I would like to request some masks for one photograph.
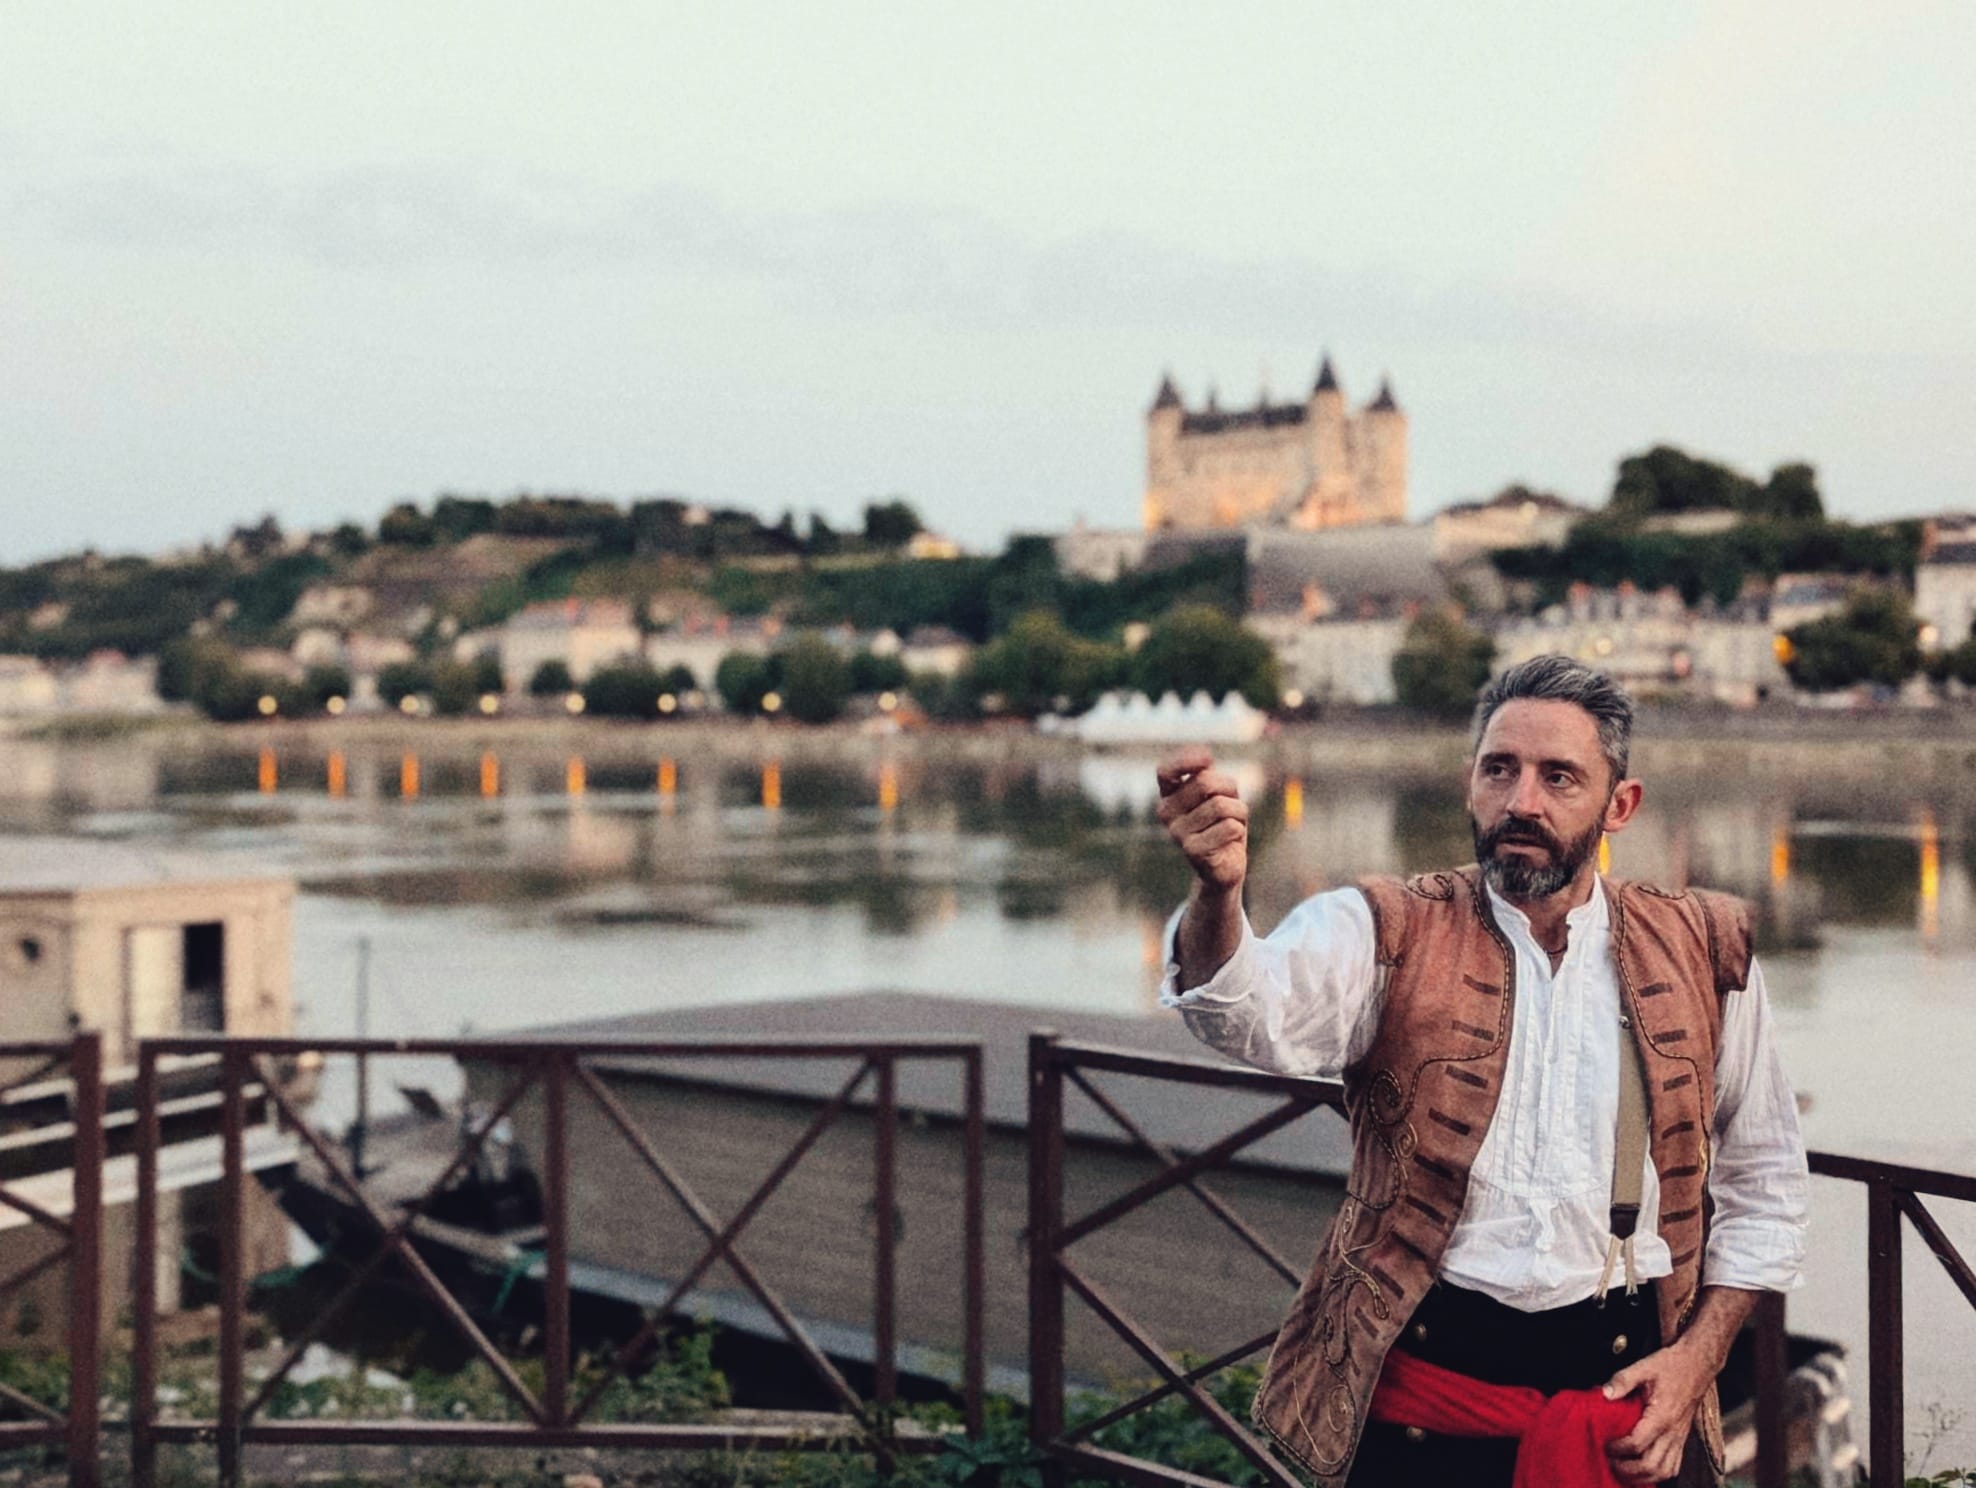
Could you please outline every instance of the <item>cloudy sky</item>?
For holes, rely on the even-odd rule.
[[[91,545],[122,552],[196,541],[270,509],[291,527],[375,516],[393,500],[445,491],[667,494],[846,518],[872,497],[904,493],[937,525],[984,546],[1011,530],[1136,521],[1145,405],[1167,367],[1191,398],[1301,395],[1327,347],[1357,401],[1388,371],[1411,418],[1415,514],[1521,480],[1597,501],[1620,454],[1668,440],[1759,471],[1792,457],[1816,462],[1835,510],[1861,519],[1976,503],[1976,88],[1976,5],[1949,3],[1370,4],[698,4],[56,5],[0,3],[0,563]]]

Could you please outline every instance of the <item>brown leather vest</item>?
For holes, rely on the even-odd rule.
[[[1379,1032],[1368,1054],[1343,1076],[1355,1147],[1347,1195],[1276,1340],[1254,1408],[1255,1421],[1325,1488],[1338,1488],[1346,1478],[1385,1357],[1429,1286],[1464,1205],[1469,1174],[1495,1110],[1506,1064],[1515,989],[1513,950],[1493,920],[1476,868],[1407,879],[1375,878],[1361,884],[1376,924],[1378,961],[1386,980]],[[1678,893],[1608,878],[1612,946],[1623,1003],[1646,1064],[1651,1125],[1650,1152],[1661,1185],[1658,1231],[1672,1252],[1673,1272],[1656,1284],[1663,1340],[1672,1341],[1687,1323],[1699,1288],[1708,1212],[1705,1190],[1714,1107],[1714,1068],[1723,994],[1745,987],[1752,953],[1747,906],[1729,896],[1699,891]],[[1696,1426],[1710,1466],[1721,1472],[1720,1408],[1712,1388],[1697,1413]]]

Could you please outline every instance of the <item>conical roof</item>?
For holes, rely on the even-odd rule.
[[[1169,372],[1162,377],[1152,408],[1158,410],[1182,407],[1182,400]]]
[[[1312,393],[1340,392],[1340,384],[1334,370],[1332,361],[1327,352],[1323,357],[1317,378]]]
[[[1389,377],[1382,377],[1379,393],[1369,407],[1371,411],[1394,412],[1399,411],[1399,406],[1393,394]]]

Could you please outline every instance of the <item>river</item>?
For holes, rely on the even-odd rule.
[[[907,742],[856,741],[840,753],[785,749],[772,732],[712,750],[652,729],[582,732],[551,748],[511,734],[490,750],[440,731],[369,736],[353,729],[347,749],[317,733],[175,734],[82,744],[0,740],[0,830],[73,833],[208,852],[285,869],[296,875],[295,981],[300,1029],[330,1035],[355,1030],[358,944],[369,943],[372,1033],[438,1037],[672,1007],[899,989],[1053,1006],[1156,1015],[1160,924],[1186,891],[1186,871],[1154,822],[1151,757],[1012,750],[1006,759],[957,758]],[[1647,811],[1611,845],[1614,873],[1730,889],[1754,902],[1780,1037],[1812,1147],[1976,1173],[1976,1113],[1968,1070],[1976,1051],[1976,798],[1926,772],[1769,777],[1700,767],[1649,785]],[[1454,772],[1367,768],[1339,776],[1284,763],[1235,760],[1254,813],[1251,913],[1264,929],[1303,896],[1362,874],[1442,867],[1473,856]],[[1976,1403],[1976,1316],[1911,1231],[1905,1254],[1911,1458],[1976,1467],[1976,1413],[1944,1426],[1944,1414]],[[1864,1445],[1865,1197],[1854,1185],[1817,1180],[1809,1282],[1792,1300],[1792,1326],[1849,1344]],[[1965,1254],[1976,1258],[1976,1208],[1938,1201],[1931,1206]]]

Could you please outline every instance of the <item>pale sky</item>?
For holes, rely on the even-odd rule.
[[[376,518],[391,501],[449,491],[662,494],[849,520],[866,500],[903,493],[938,527],[984,547],[1015,531],[1137,522],[1145,407],[1165,368],[1193,400],[1301,396],[1327,347],[1356,403],[1388,372],[1412,421],[1412,514],[1522,481],[1601,501],[1620,455],[1666,440],[1753,470],[1809,458],[1836,513],[1864,519],[1976,504],[1976,90],[1973,4],[1355,4],[651,4],[0,4],[0,563],[82,547],[145,551],[200,540],[270,510],[291,527]]]

